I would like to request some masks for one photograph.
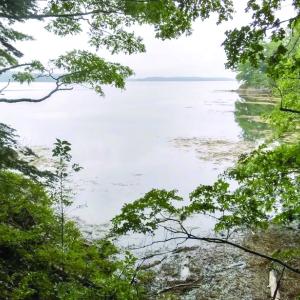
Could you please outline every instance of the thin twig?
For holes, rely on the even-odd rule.
[[[2,92],[6,89],[7,89],[7,88],[10,84],[10,78],[7,83],[4,87],[0,89],[0,96]]]

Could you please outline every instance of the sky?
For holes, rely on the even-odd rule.
[[[236,13],[233,20],[217,26],[216,15],[205,21],[198,20],[194,23],[192,36],[183,36],[177,39],[173,40],[162,41],[155,38],[153,29],[149,26],[140,26],[134,28],[135,32],[142,37],[146,46],[146,53],[142,53],[130,55],[121,54],[112,56],[104,49],[99,49],[98,54],[108,60],[126,65],[132,68],[135,73],[135,77],[140,78],[151,76],[189,76],[212,77],[223,77],[234,78],[235,74],[231,71],[225,69],[226,58],[223,47],[221,45],[225,38],[225,31],[248,23],[251,19],[250,15],[244,13],[243,9],[246,5],[247,1],[244,0],[235,2]],[[37,21],[32,21],[21,25],[19,28],[32,34],[36,40],[32,42],[22,42],[22,50],[25,55],[25,60],[35,59],[39,59],[45,62],[50,58],[54,58],[68,50],[79,49],[89,49],[85,35],[65,38],[61,38],[47,32],[41,28],[41,23]]]

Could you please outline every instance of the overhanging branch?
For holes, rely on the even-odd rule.
[[[22,64],[12,65],[12,66],[1,69],[0,70],[0,74],[2,74],[13,69],[14,69],[26,66],[30,66],[33,64],[31,63],[24,63]]]
[[[44,101],[49,98],[55,93],[59,91],[71,90],[74,88],[62,88],[61,85],[63,84],[59,84],[57,83],[55,88],[46,95],[43,97],[37,99],[27,98],[7,99],[9,98],[0,98],[0,103],[19,103],[23,102],[36,103]]]
[[[142,246],[135,249],[146,248],[155,244],[157,244],[175,240],[180,240],[184,241],[189,240],[195,240],[202,241],[210,243],[222,244],[229,245],[244,251],[244,252],[260,257],[269,261],[277,264],[295,273],[300,274],[300,269],[298,269],[277,258],[275,258],[266,254],[258,252],[236,243],[228,240],[228,239],[217,238],[213,237],[205,237],[197,236],[188,231],[184,226],[181,221],[172,219],[168,219],[175,222],[180,225],[180,229],[172,228],[172,230],[169,230],[169,227],[163,226],[163,228],[171,233],[173,236],[162,240],[158,240],[154,241],[147,245]],[[177,234],[179,236],[174,236]],[[130,250],[134,250],[134,248]]]
[[[294,113],[300,114],[300,110],[297,110],[288,108],[280,107],[280,111]]]

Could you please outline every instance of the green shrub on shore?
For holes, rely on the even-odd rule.
[[[143,299],[143,292],[141,288],[133,278],[137,277],[135,267],[135,258],[128,254],[120,253],[115,245],[106,239],[91,241],[86,239],[81,232],[78,224],[68,218],[66,214],[63,222],[59,211],[55,210],[56,201],[45,182],[57,182],[58,174],[40,171],[31,165],[29,157],[34,158],[35,154],[27,148],[27,157],[23,149],[18,144],[13,130],[1,123],[0,140],[0,152],[1,156],[0,173],[0,290],[1,299],[127,299]],[[63,228],[63,247],[62,242],[62,226]]]

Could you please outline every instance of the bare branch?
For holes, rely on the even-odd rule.
[[[266,27],[266,30],[269,30],[279,27],[279,25],[280,25],[287,22],[292,22],[298,19],[299,17],[299,13],[297,16],[289,18],[273,24],[269,27]]]
[[[55,88],[46,95],[44,97],[36,99],[28,98],[9,99],[7,98],[0,98],[0,103],[18,103],[23,102],[36,103],[41,102],[47,99],[53,95],[55,93],[59,91],[71,90],[74,88],[61,88],[61,85],[63,84],[59,84],[57,83]]]
[[[278,264],[298,274],[300,274],[300,270],[293,267],[281,260],[262,253],[255,251],[243,246],[233,242],[226,239],[217,238],[201,237],[190,234],[188,234],[186,239],[191,239],[205,241],[211,243],[218,243],[230,245],[234,247],[242,250],[247,253],[255,255],[273,262]],[[183,234],[186,232],[180,232],[179,230],[178,234]]]
[[[4,87],[0,89],[0,96],[1,94],[10,84],[10,78],[7,83]]]
[[[201,284],[199,283],[199,279],[193,281],[192,282],[182,283],[169,287],[166,288],[158,292],[158,294],[161,294],[169,292],[177,288],[196,288],[201,287]]]
[[[31,63],[22,63],[24,64],[13,65],[9,67],[1,69],[0,70],[0,74],[2,74],[10,70],[26,66],[30,66],[33,64]]]
[[[280,111],[293,113],[300,114],[300,110],[298,110],[287,108],[282,107],[281,106]]]
[[[154,244],[167,242],[173,240],[180,239],[185,241],[188,240],[195,240],[204,241],[209,243],[226,244],[234,247],[244,251],[245,252],[265,259],[278,264],[295,273],[300,274],[300,269],[295,268],[289,265],[285,262],[281,260],[265,254],[256,251],[231,241],[226,238],[226,239],[214,237],[203,237],[194,235],[187,230],[184,226],[181,221],[177,220],[177,223],[181,224],[181,230],[175,230],[173,227],[171,231],[167,226],[160,226],[173,234],[177,234],[181,236],[175,236],[168,238],[164,240],[153,241],[152,243],[143,246],[137,249],[145,248]]]
[[[133,247],[128,250],[138,250],[146,248],[151,246],[154,245],[162,243],[165,243],[169,241],[181,239],[185,240],[189,239],[185,236],[181,236],[183,237],[177,236],[179,237],[173,237],[162,240],[160,240],[154,241],[148,244],[141,246],[137,247]]]

